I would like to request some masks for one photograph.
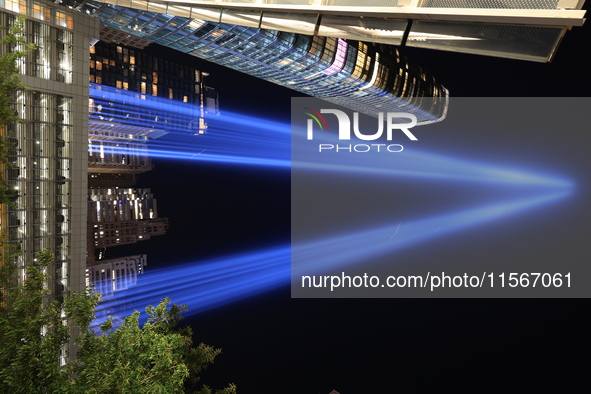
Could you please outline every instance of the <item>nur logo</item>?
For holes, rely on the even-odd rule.
[[[363,134],[359,129],[359,112],[353,112],[353,123],[346,113],[340,110],[332,109],[320,109],[320,112],[310,108],[305,108],[308,112],[304,113],[312,118],[307,120],[307,140],[313,140],[313,131],[315,122],[318,125],[321,131],[328,131],[328,123],[322,114],[331,114],[336,116],[339,125],[338,132],[339,140],[351,140],[351,129],[358,139],[367,141],[379,139],[382,135],[384,130],[384,116],[386,119],[386,135],[388,141],[392,140],[393,130],[400,130],[411,140],[415,141],[418,139],[408,130],[417,124],[417,119],[415,115],[409,113],[399,112],[388,112],[385,116],[383,112],[378,113],[378,131],[372,134]],[[394,123],[394,120],[400,118],[410,119],[410,122],[404,123]]]

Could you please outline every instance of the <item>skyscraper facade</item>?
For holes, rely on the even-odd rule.
[[[204,78],[207,74],[185,64],[180,64],[170,60],[158,58],[150,55],[141,49],[119,44],[106,42],[101,40],[90,48],[90,82],[98,84],[151,96],[166,98],[196,105],[204,112]]]
[[[89,188],[88,207],[88,266],[94,266],[97,260],[103,260],[105,248],[134,243],[147,240],[156,235],[164,235],[168,226],[168,218],[158,218],[157,203],[150,189],[113,187],[115,188]]]
[[[309,35],[199,20],[109,5],[89,1],[79,6],[82,11],[98,17],[104,25],[234,69],[304,93],[372,115],[378,112],[400,111],[413,112],[421,124],[440,120],[446,115],[449,94],[445,88],[418,66],[412,64],[395,48],[390,46],[316,35]]]
[[[11,168],[4,171],[8,183],[19,195],[12,206],[3,203],[1,228],[10,241],[20,244],[22,253],[17,262],[20,279],[24,279],[24,266],[35,264],[35,254],[48,247],[56,257],[48,270],[49,280],[47,287],[52,297],[59,297],[72,291],[83,291],[85,286],[87,170],[88,74],[89,43],[99,34],[96,19],[44,0],[2,0],[0,4],[0,26],[12,26],[19,14],[26,15],[24,30],[27,41],[35,44],[37,48],[19,61],[20,78],[30,90],[19,90],[13,98],[13,107],[23,121],[14,123],[6,130],[1,130],[3,136],[10,138],[14,145],[10,152]],[[6,46],[0,49],[4,53],[15,48]],[[65,350],[61,355],[64,359],[68,356]]]
[[[584,0],[376,0],[361,2],[346,0],[190,0],[181,2],[174,0],[102,0],[109,4],[219,23],[305,34],[389,44],[400,46],[409,46],[544,62],[551,61],[563,37],[573,27],[583,25],[585,20]]]
[[[117,123],[115,129],[122,127],[119,125],[142,127],[147,131],[151,128],[153,132],[141,134],[150,138],[158,138],[170,130],[187,132],[193,134],[204,134],[207,128],[205,115],[218,115],[217,96],[214,89],[205,85],[205,78],[208,74],[187,65],[170,60],[155,57],[138,48],[118,43],[103,41],[108,35],[111,40],[121,41],[109,33],[115,29],[103,29],[101,39],[90,50],[90,70],[89,81],[91,85],[90,113],[91,125],[97,120],[104,120]],[[179,102],[186,103],[185,111],[181,112],[176,111]],[[142,46],[151,41],[142,40]]]
[[[93,283],[95,290],[99,292],[104,300],[114,296],[116,292],[127,289],[132,286],[136,285],[138,280],[138,275],[142,275],[147,264],[147,256],[143,254],[139,255],[129,256],[102,261],[95,265],[87,267],[87,284]]]

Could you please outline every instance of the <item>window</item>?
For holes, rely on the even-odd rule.
[[[14,0],[5,0],[5,8],[11,11],[18,12],[19,12],[18,5],[18,1]]]
[[[34,2],[32,10],[33,12],[32,16],[37,19],[49,21],[51,18],[51,9],[40,4]]]
[[[67,27],[66,13],[58,12],[56,10],[55,17],[55,23],[60,26],[65,27]]]

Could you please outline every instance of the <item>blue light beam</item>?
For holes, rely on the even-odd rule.
[[[95,325],[100,324],[106,315],[115,313],[124,317],[135,310],[142,310],[148,304],[155,304],[164,297],[170,297],[173,302],[187,304],[189,316],[268,291],[288,284],[290,276],[290,261],[293,257],[291,273],[296,280],[304,275],[316,275],[335,269],[365,262],[370,258],[422,243],[434,238],[447,235],[558,201],[570,195],[570,191],[560,191],[544,195],[482,206],[400,224],[389,224],[362,231],[353,232],[347,235],[303,242],[293,246],[285,245],[263,250],[258,250],[238,255],[147,272],[138,280],[138,285],[123,292],[119,295],[126,303],[117,307],[118,300],[107,300],[99,305]]]
[[[145,272],[138,280],[138,285],[120,293],[116,293],[118,299],[112,299],[102,302],[97,309],[98,318],[94,325],[100,324],[107,314],[128,315],[135,310],[142,310],[149,304],[155,304],[165,297],[171,297],[173,302],[187,304],[189,308],[188,315],[196,314],[211,309],[285,285],[289,283],[289,268],[290,254],[288,245],[190,264]],[[117,307],[119,297],[125,301],[125,305]]]
[[[422,243],[434,238],[494,221],[506,218],[514,214],[540,207],[547,204],[556,202],[571,195],[571,191],[565,190],[547,193],[537,196],[486,205],[408,222],[389,223],[378,227],[362,231],[353,231],[346,235],[302,242],[292,245],[292,274],[294,278],[305,274],[309,275],[353,264],[403,248]]]

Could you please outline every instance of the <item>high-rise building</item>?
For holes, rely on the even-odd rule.
[[[16,122],[7,129],[0,131],[4,136],[10,136],[14,144],[9,159],[13,168],[4,171],[8,184],[20,194],[13,206],[0,206],[2,214],[0,227],[10,241],[20,244],[23,254],[18,260],[19,274],[23,279],[23,267],[35,263],[35,254],[47,247],[55,254],[55,260],[50,266],[48,272],[50,280],[47,286],[52,296],[56,297],[74,291],[82,291],[85,287],[86,235],[88,84],[88,60],[90,43],[99,33],[96,19],[44,0],[1,0],[0,5],[0,26],[11,26],[19,14],[28,16],[24,26],[26,39],[36,45],[35,49],[19,62],[20,78],[31,90],[20,90],[14,97],[14,108],[23,122]],[[14,49],[2,47],[0,52]],[[60,356],[67,357],[67,351]]]
[[[127,46],[102,41],[98,41],[90,50],[90,82],[156,97],[162,97],[187,103],[195,104],[203,110],[204,73],[192,67],[175,62],[168,59],[160,59],[147,54],[142,50]]]
[[[143,254],[139,255],[129,256],[101,261],[94,265],[87,268],[87,284],[92,283],[96,291],[100,293],[103,299],[111,298],[116,292],[127,289],[132,286],[136,285],[138,280],[138,275],[142,275],[147,264],[147,256]]]
[[[418,66],[412,64],[396,48],[386,45],[315,35],[310,35],[200,20],[86,1],[77,5],[80,10],[99,18],[104,25],[228,67],[304,93],[372,115],[378,112],[413,112],[421,124],[442,120],[446,113],[448,101],[448,91]]]
[[[205,85],[204,80],[208,74],[185,64],[181,64],[170,59],[163,59],[152,56],[141,49],[121,44],[100,40],[90,50],[90,73],[89,80],[91,84],[90,119],[105,120],[117,122],[129,126],[167,130],[184,131],[194,134],[203,134],[207,128],[205,118],[206,114],[215,115],[219,113],[215,90]],[[170,113],[178,106],[178,102],[188,103],[183,113]],[[103,38],[113,29],[103,30]],[[159,136],[143,134],[153,139]],[[209,97],[215,97],[212,103]]]
[[[136,185],[136,175],[152,170],[153,166],[148,150],[148,138],[157,138],[167,133],[157,129],[125,125],[119,123],[90,119],[89,124],[88,147],[88,187],[122,187]]]
[[[573,27],[583,25],[585,12],[582,8],[585,0],[375,0],[363,2],[347,0],[189,0],[181,2],[173,0],[105,0],[103,2],[119,6],[224,24],[294,33],[425,48],[545,62],[551,61],[564,35]],[[137,25],[135,20],[124,15],[117,15],[125,33],[136,29],[136,36],[155,35],[171,43],[169,35],[174,29],[164,28],[157,22],[150,28]],[[71,4],[81,4],[86,0],[66,0]]]
[[[87,239],[88,251],[87,265],[91,266],[103,257],[104,249],[120,245],[131,244],[149,239],[153,236],[164,235],[168,227],[168,218],[158,218],[157,205],[156,200],[149,189],[117,188],[89,188],[88,193],[88,235]]]

